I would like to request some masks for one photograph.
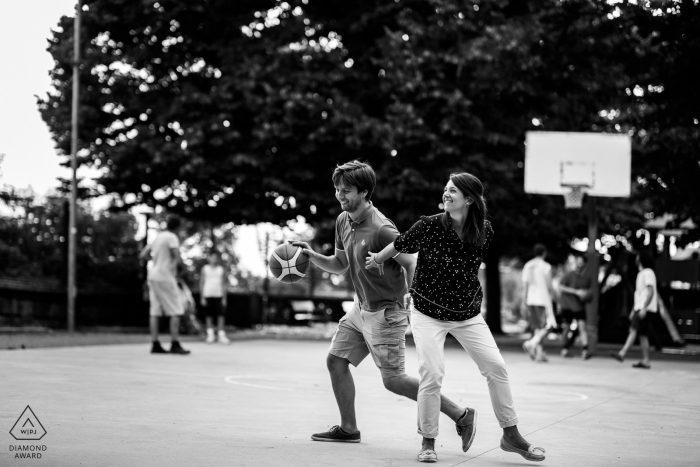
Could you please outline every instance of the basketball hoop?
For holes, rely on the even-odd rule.
[[[571,186],[569,191],[564,194],[565,206],[566,209],[578,209],[582,208],[584,193],[581,186]]]

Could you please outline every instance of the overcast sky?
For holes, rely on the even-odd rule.
[[[53,66],[52,58],[46,50],[50,30],[56,26],[61,16],[74,14],[75,2],[71,0],[23,0],[3,3],[3,11],[0,15],[0,61],[2,68],[0,75],[0,154],[6,154],[0,166],[0,185],[7,184],[20,188],[25,188],[30,185],[41,195],[49,189],[58,186],[57,177],[69,177],[69,170],[60,166],[61,158],[57,156],[47,127],[42,120],[37,108],[35,95],[44,96],[50,87],[48,72]]]

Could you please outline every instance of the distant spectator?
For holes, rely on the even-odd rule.
[[[591,297],[591,279],[586,272],[586,266],[587,260],[585,256],[577,255],[569,257],[573,267],[563,277],[560,283],[560,307],[563,326],[562,338],[564,343],[561,353],[563,357],[569,356],[569,350],[575,339],[574,333],[569,337],[572,325],[576,324],[582,345],[581,358],[587,360],[591,356],[588,350],[588,338],[586,330],[586,317],[585,302]]]
[[[547,253],[546,246],[537,243],[534,248],[535,257],[526,263],[522,271],[523,291],[523,308],[528,308],[529,322],[533,332],[532,338],[523,343],[523,348],[533,360],[543,363],[548,361],[541,342],[549,332],[549,328],[555,326],[552,303],[554,295],[552,283],[551,265],[545,261]]]
[[[207,332],[206,343],[210,344],[216,342],[217,338],[219,343],[226,344],[231,343],[225,332],[225,311],[227,304],[227,294],[228,274],[221,262],[221,257],[219,252],[213,251],[208,256],[208,264],[204,265],[201,271],[200,278],[200,302],[205,314]],[[214,327],[214,320],[217,320],[217,333],[215,336]]]
[[[648,335],[650,329],[651,313],[658,313],[658,294],[656,284],[656,278],[653,268],[653,260],[650,254],[643,252],[636,257],[636,264],[639,270],[637,277],[634,298],[634,308],[630,316],[631,322],[627,339],[622,349],[618,352],[611,352],[610,356],[622,363],[626,355],[638,336],[642,352],[642,360],[631,366],[635,368],[650,369],[650,349]]]
[[[152,340],[152,346],[151,353],[168,353],[162,347],[158,339],[158,333],[159,317],[166,316],[170,317],[171,353],[185,355],[191,352],[183,348],[178,341],[180,318],[185,312],[181,299],[177,281],[177,267],[182,262],[179,251],[180,242],[177,233],[180,226],[180,218],[172,216],[167,219],[167,229],[160,232],[152,243],[144,248],[139,256],[142,261],[152,257],[153,264],[148,273],[147,281],[149,290],[150,308],[150,328]]]

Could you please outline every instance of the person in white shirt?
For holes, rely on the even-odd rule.
[[[650,254],[645,252],[637,254],[636,263],[639,270],[636,280],[634,299],[634,308],[630,316],[630,326],[627,339],[622,349],[618,352],[611,352],[610,356],[622,363],[626,354],[634,343],[638,335],[642,352],[642,360],[632,365],[635,368],[650,369],[650,348],[647,334],[650,326],[650,313],[658,313],[658,294],[655,274],[653,270],[654,263]]]
[[[523,343],[523,348],[534,361],[541,362],[548,362],[541,342],[549,332],[549,328],[555,325],[552,303],[554,292],[552,284],[551,265],[544,260],[547,254],[546,246],[537,243],[534,247],[535,258],[527,262],[523,268],[522,274],[523,290],[523,309],[527,308],[529,320],[533,335],[531,339]]]
[[[204,265],[200,274],[200,302],[205,314],[207,333],[206,343],[212,343],[216,341],[213,325],[214,318],[217,318],[218,339],[219,343],[226,344],[231,343],[224,330],[225,320],[225,313],[227,302],[227,292],[228,275],[224,267],[221,263],[220,253],[213,251],[208,256],[208,264]]]
[[[170,317],[171,353],[185,355],[191,352],[181,347],[178,340],[180,319],[185,310],[181,301],[177,281],[177,266],[182,263],[179,251],[180,242],[176,232],[180,226],[180,218],[172,216],[167,219],[166,230],[160,232],[152,243],[144,248],[138,257],[142,260],[152,258],[152,266],[148,273],[147,281],[149,290],[150,310],[150,328],[152,340],[152,346],[151,353],[168,353],[162,347],[158,339],[158,333],[159,317],[166,316]]]

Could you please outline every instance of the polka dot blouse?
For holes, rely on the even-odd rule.
[[[424,314],[436,319],[448,321],[458,321],[470,319],[480,313],[483,293],[477,274],[482,262],[483,253],[490,243],[494,233],[489,221],[485,222],[486,235],[483,246],[463,242],[451,227],[451,220],[446,212],[427,217],[423,216],[407,231],[399,236],[394,243],[396,250],[402,253],[418,253],[418,260],[412,286],[410,290],[415,308]],[[443,227],[442,218],[447,215],[450,228]]]

